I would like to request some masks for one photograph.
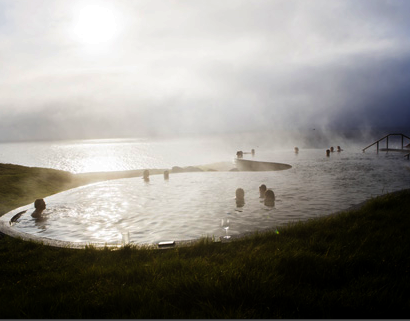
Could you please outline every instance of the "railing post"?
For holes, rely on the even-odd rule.
[[[389,149],[389,136],[401,136],[402,138],[402,148],[400,149],[404,150],[404,138],[406,138],[410,140],[410,137],[407,136],[403,134],[397,133],[395,134],[389,134],[378,140],[372,144],[361,150],[364,152],[365,152],[365,150],[375,145],[377,146],[377,152],[379,152],[380,148],[380,142],[385,139],[386,139],[386,150],[388,153]]]

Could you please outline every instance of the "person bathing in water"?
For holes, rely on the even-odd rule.
[[[268,189],[265,193],[264,205],[273,207],[275,204],[275,196],[274,192],[270,189]]]
[[[36,199],[34,203],[35,209],[35,211],[30,215],[35,218],[40,218],[42,213],[46,208],[46,204],[44,200],[45,199]]]
[[[143,178],[145,182],[149,182],[149,172],[148,170],[144,170],[143,174]]]
[[[238,207],[243,207],[245,203],[244,196],[245,194],[243,189],[242,188],[238,188],[236,191],[236,203]]]
[[[265,193],[267,189],[266,185],[264,184],[262,184],[259,188],[260,194],[260,198],[265,198]]]
[[[275,195],[272,189],[267,189],[267,188],[265,184],[263,184],[259,187],[260,197],[264,199],[264,204],[267,206],[274,206],[275,204]]]

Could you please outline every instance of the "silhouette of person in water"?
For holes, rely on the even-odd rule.
[[[260,198],[265,198],[265,193],[267,189],[266,185],[264,184],[262,184],[259,188],[260,194]]]
[[[164,179],[167,179],[165,180],[169,179],[169,171],[165,171],[164,174]]]
[[[269,189],[265,193],[265,197],[264,204],[267,206],[274,206],[275,204],[275,195],[273,191]]]
[[[143,178],[145,182],[148,182],[149,180],[149,171],[148,170],[144,170],[143,174]]]
[[[245,203],[244,196],[244,190],[242,188],[238,188],[236,191],[236,203],[238,207],[243,207]]]
[[[32,217],[37,218],[41,218],[42,211],[43,212],[46,208],[46,204],[44,200],[45,199],[36,199],[34,203],[35,209],[35,210],[31,215]]]
[[[169,171],[167,170],[165,171],[164,172],[164,179],[167,180],[169,179]]]

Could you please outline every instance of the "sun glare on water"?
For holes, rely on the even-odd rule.
[[[120,28],[120,18],[117,13],[113,8],[96,4],[88,4],[75,8],[72,33],[75,39],[83,44],[90,45],[105,44],[111,42],[118,35]]]

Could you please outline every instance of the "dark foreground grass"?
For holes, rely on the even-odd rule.
[[[410,191],[403,191],[374,199],[359,210],[294,224],[279,229],[279,234],[272,232],[253,235],[245,239],[224,244],[202,240],[190,247],[161,250],[153,250],[128,246],[117,250],[87,248],[83,250],[53,248],[4,236],[0,240],[0,318],[389,318],[410,318]]]

